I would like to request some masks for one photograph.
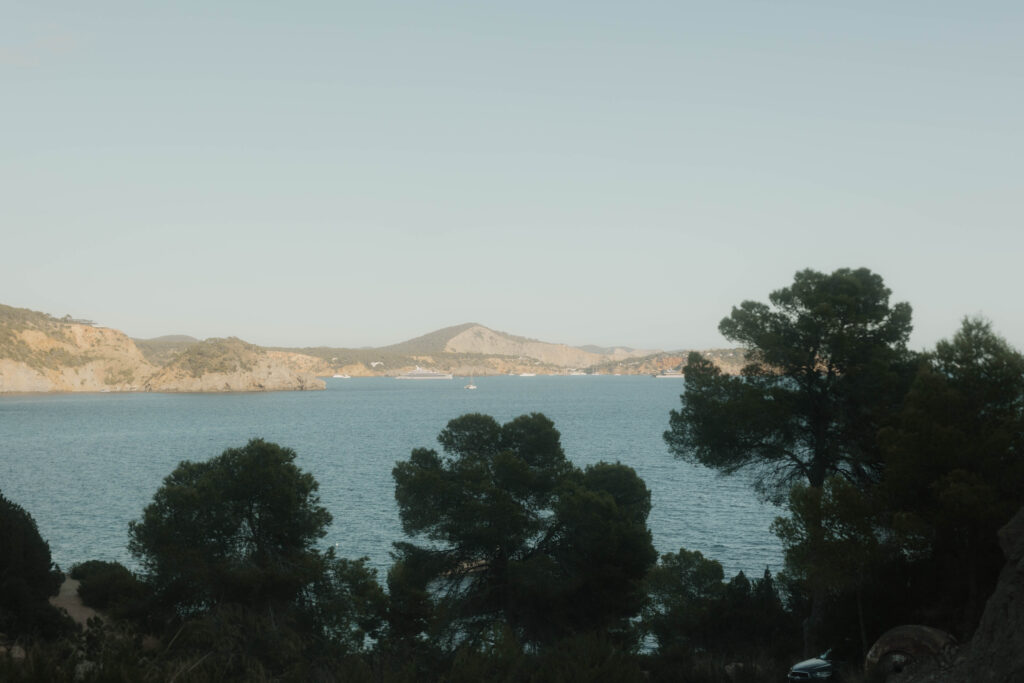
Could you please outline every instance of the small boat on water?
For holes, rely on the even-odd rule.
[[[659,373],[652,376],[661,379],[665,378],[682,379],[686,377],[681,370],[663,370]]]
[[[347,374],[335,374],[331,377],[336,378],[347,379],[351,376]]]
[[[520,376],[523,377],[532,377],[536,376],[536,373],[532,373],[526,372],[528,373],[520,373],[519,377]]]
[[[421,368],[417,365],[414,370],[396,376],[396,379],[409,380],[449,380],[453,379],[452,373],[445,373]]]

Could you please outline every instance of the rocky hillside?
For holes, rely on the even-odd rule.
[[[140,389],[143,382],[157,369],[147,361],[131,339],[119,331],[96,327],[85,321],[73,321],[68,318],[59,319],[29,310],[0,306],[0,392],[16,392],[123,391]]]
[[[296,349],[266,349],[235,338],[199,340],[183,335],[133,340],[120,331],[99,327],[89,321],[53,317],[43,313],[0,305],[0,393],[23,392],[122,391],[190,392],[303,390],[325,388],[321,377],[342,374],[356,377],[400,375],[418,366],[463,376],[535,373],[652,374],[683,367],[687,352],[642,351],[624,347],[574,347],[511,335],[473,323],[444,328],[401,343],[378,348],[351,349],[324,347]],[[728,373],[737,373],[742,365],[742,352],[734,348],[700,352]]]
[[[598,353],[562,344],[554,344],[512,336],[504,333],[494,331],[480,325],[472,324],[448,340],[443,350],[452,353],[464,353],[507,356],[517,358],[530,358],[545,364],[563,367],[586,368],[603,363],[648,355],[651,351],[626,351],[618,348],[609,353]]]
[[[311,373],[297,372],[292,367],[294,353],[271,352],[236,338],[210,339],[190,345],[173,356],[170,362],[148,379],[145,387],[147,391],[203,392],[270,391],[324,389],[326,384]],[[316,365],[314,359],[310,359],[310,365]]]
[[[576,347],[539,341],[496,331],[475,323],[444,328],[404,342],[379,348],[350,349],[324,347],[289,350],[317,358],[330,368],[329,374],[339,373],[354,376],[387,376],[401,374],[417,366],[463,375],[489,375],[513,373],[564,374],[574,371],[601,374],[655,374],[668,369],[679,369],[685,362],[687,351],[666,352],[637,350],[625,347]],[[701,351],[726,372],[735,373],[742,367],[743,353],[737,349]]]
[[[300,371],[296,367],[320,365],[316,359],[293,360],[290,354],[274,353],[235,339],[186,343],[179,348],[146,355],[134,341],[120,331],[96,326],[88,321],[55,318],[43,313],[0,305],[0,393],[24,392],[217,391],[255,391],[321,389],[326,385],[311,373]]]

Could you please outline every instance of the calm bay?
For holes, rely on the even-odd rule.
[[[469,412],[487,413],[504,422],[523,413],[542,412],[556,423],[567,457],[581,467],[600,461],[621,462],[634,468],[653,494],[649,524],[658,553],[695,549],[722,563],[728,577],[743,569],[751,577],[781,569],[781,547],[768,528],[779,510],[758,500],[744,476],[725,477],[674,459],[662,440],[670,410],[678,407],[682,381],[641,376],[476,377],[477,391],[464,390],[465,381],[400,381],[389,378],[328,379],[326,391],[237,394],[113,394],[12,395],[0,397],[0,492],[30,512],[61,568],[89,559],[115,560],[136,566],[126,549],[128,521],[138,518],[165,476],[182,460],[205,460],[257,436],[295,449],[299,466],[317,478],[321,500],[335,518],[323,543],[336,546],[341,557],[367,556],[382,573],[389,567],[391,542],[403,539],[393,494],[392,467],[415,447],[437,448],[436,437],[450,419]]]

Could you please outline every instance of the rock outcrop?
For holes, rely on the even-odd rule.
[[[75,323],[57,323],[47,328],[25,329],[9,331],[8,345],[21,351],[13,357],[0,358],[0,392],[34,392],[123,391],[140,390],[144,380],[158,369],[146,360],[130,338],[116,330]]]
[[[89,322],[60,319],[29,310],[0,306],[0,393],[33,392],[115,392],[138,391],[181,392],[309,390],[325,388],[325,383],[312,374],[324,364],[320,359],[293,353],[266,350],[235,339],[212,339],[188,345],[172,354],[166,363],[150,362],[132,339],[120,331],[96,326]]]
[[[1024,605],[1024,507],[999,531],[999,541],[1007,560],[995,590],[989,599],[978,627],[970,641],[962,650],[954,665],[947,669],[936,668],[906,680],[916,683],[1005,683],[1013,681],[1024,681]]]
[[[206,372],[197,376],[177,367],[162,369],[146,382],[144,390],[159,392],[240,392],[263,391],[312,390],[324,390],[326,386],[324,381],[312,375],[296,373],[285,364],[277,361],[266,354],[255,361],[250,367],[226,372]]]
[[[238,392],[325,389],[325,382],[310,374],[296,371],[291,365],[293,355],[286,352],[270,352],[236,338],[210,339],[191,345],[176,355],[171,362],[149,378],[145,385],[146,390],[162,392]]]
[[[1024,588],[1024,508],[1015,517],[999,531],[1000,544],[1007,560],[994,593],[989,599],[978,628],[972,638],[966,655],[957,665],[945,681],[970,681],[978,683],[999,683],[1009,681],[1024,681]]]

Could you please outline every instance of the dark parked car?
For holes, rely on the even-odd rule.
[[[786,678],[790,681],[808,681],[831,680],[833,677],[833,664],[830,658],[831,654],[831,649],[814,658],[799,662],[792,666]]]

